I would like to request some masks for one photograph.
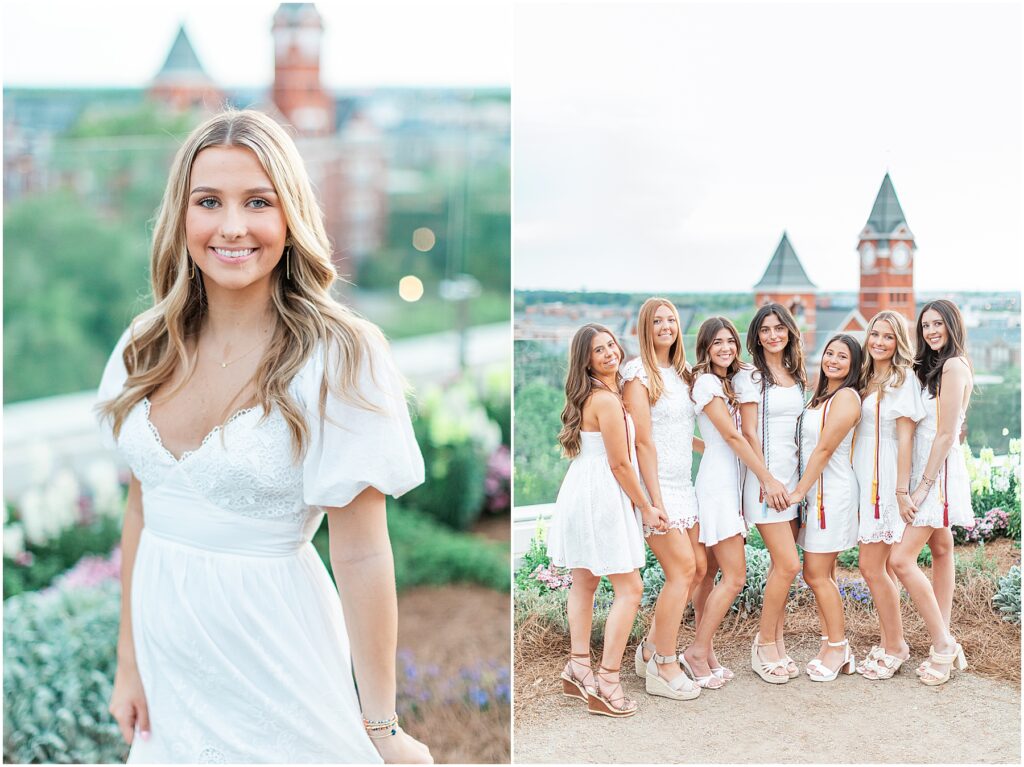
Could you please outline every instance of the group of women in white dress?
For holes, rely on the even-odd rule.
[[[814,594],[821,627],[820,651],[804,667],[811,681],[828,682],[855,671],[872,680],[890,679],[911,655],[902,630],[899,589],[903,584],[928,629],[933,646],[916,673],[925,685],[946,683],[952,668],[966,669],[965,653],[950,631],[954,568],[951,525],[973,525],[969,481],[959,439],[973,385],[962,317],[952,301],[927,302],[917,318],[915,344],[902,314],[881,310],[868,324],[863,343],[843,332],[827,340],[813,386],[806,370],[801,333],[789,310],[774,302],[759,308],[748,328],[744,362],[738,331],[726,317],[710,317],[699,327],[693,364],[687,364],[678,312],[669,300],[651,297],[640,308],[636,329],[641,354],[623,365],[623,349],[610,329],[593,323],[580,327],[571,343],[560,443],[570,461],[547,537],[551,562],[573,571],[568,601],[571,653],[561,676],[564,694],[584,701],[591,713],[624,718],[639,710],[620,685],[619,670],[644,589],[638,569],[645,565],[645,539],[665,575],[648,634],[635,649],[635,669],[650,694],[683,701],[726,685],[736,675],[717,660],[712,639],[746,582],[745,537],[756,526],[771,557],[758,630],[751,645],[751,670],[767,683],[783,685],[801,674],[785,647],[784,616],[790,588],[800,571]],[[843,604],[835,574],[838,553],[859,545],[859,565],[879,617],[879,641],[858,664],[845,637]],[[614,592],[597,669],[590,666],[593,598],[602,576],[608,577]],[[684,610],[693,602],[695,631],[693,641],[679,653],[677,643]],[[926,543],[932,551],[932,580],[921,571],[916,559]],[[695,483],[691,481],[692,453],[702,453]]]

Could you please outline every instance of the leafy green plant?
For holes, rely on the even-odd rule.
[[[118,582],[112,582],[96,588],[23,593],[4,602],[4,763],[122,763],[128,753],[115,722],[106,711],[116,664],[116,643],[120,606]]]
[[[964,579],[976,575],[980,575],[994,581],[998,576],[998,565],[986,555],[984,542],[979,542],[970,556],[955,558],[955,571],[957,579]]]
[[[993,598],[993,605],[996,610],[1001,613],[1004,620],[1017,624],[1021,623],[1021,571],[1019,565],[1013,565],[1005,576],[999,579],[996,593]]]
[[[859,551],[858,547],[853,547],[839,553],[837,559],[840,567],[851,569],[857,568],[859,565]]]

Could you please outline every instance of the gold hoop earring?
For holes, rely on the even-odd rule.
[[[285,247],[286,271],[286,279],[290,280],[290,255],[292,248],[290,245]]]
[[[195,265],[193,260],[189,257],[190,271],[190,280],[195,280]]]

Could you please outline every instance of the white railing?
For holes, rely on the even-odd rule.
[[[545,530],[554,512],[555,507],[554,503],[523,506],[515,506],[512,511],[512,551],[514,567],[518,567],[531,542],[538,530]]]

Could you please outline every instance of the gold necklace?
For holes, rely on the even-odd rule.
[[[262,345],[265,342],[262,340],[241,355],[232,360],[226,361],[222,361],[219,363],[221,368],[224,369],[246,357]]]

